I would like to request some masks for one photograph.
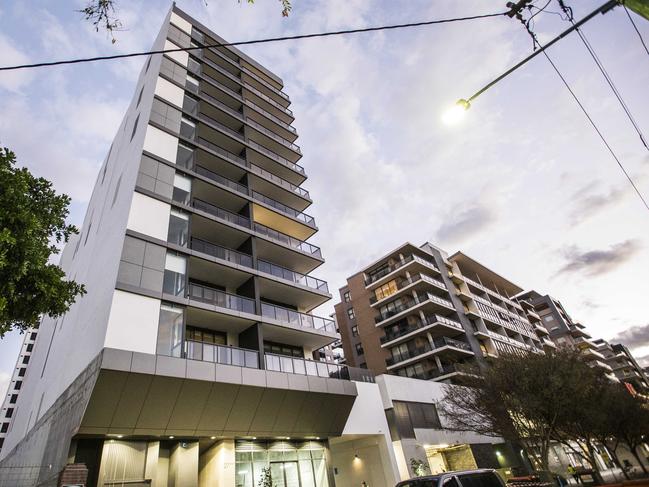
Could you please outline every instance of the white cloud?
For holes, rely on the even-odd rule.
[[[2,54],[2,66],[10,66],[26,64],[30,63],[30,58],[23,52],[15,47],[18,43],[8,37],[0,33],[0,51]],[[19,92],[30,83],[33,78],[33,72],[26,70],[15,70],[17,71],[5,72],[0,73],[0,95],[1,93],[1,88],[15,93]]]

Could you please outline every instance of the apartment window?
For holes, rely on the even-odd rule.
[[[351,295],[350,291],[346,291],[343,296],[344,302],[349,303],[351,300]]]
[[[177,296],[184,294],[185,288],[185,283],[187,259],[185,257],[168,252],[166,256],[163,283],[163,292]]]
[[[359,364],[359,368],[363,369],[367,369],[368,368],[366,363],[364,362],[363,362]]]
[[[273,342],[264,341],[264,353],[270,353],[280,355],[304,358],[304,351],[301,347]]]
[[[188,71],[189,71],[195,74],[200,74],[201,70],[201,63],[191,56],[190,56],[188,60],[188,64],[187,67]]]
[[[16,381],[14,387],[15,390],[20,390],[22,385],[22,381]]]
[[[355,337],[357,337],[359,334],[358,330],[358,326],[356,325],[355,325],[351,327],[352,336]]]
[[[397,284],[395,280],[393,280],[381,286],[375,290],[375,296],[377,300],[380,300],[390,296],[397,292]]]
[[[182,337],[184,318],[184,308],[167,303],[163,303],[160,308],[159,322],[156,354],[176,357],[180,357],[182,349]]]
[[[101,184],[103,184],[105,179],[106,173],[107,171],[110,158],[113,148],[113,144],[111,144],[108,155],[106,159],[106,163],[104,167],[102,175],[102,179]]]
[[[5,416],[7,417],[5,418],[11,418],[13,414],[14,410],[14,408],[7,408]]]
[[[393,409],[386,411],[392,440],[396,441],[403,438],[415,438],[414,429],[442,429],[435,404],[429,403],[425,403],[398,401],[393,401]]]
[[[150,55],[146,65],[145,72],[145,73],[149,71],[148,70],[150,66],[152,58],[152,56]]]
[[[355,315],[354,310],[353,308],[349,308],[348,307],[347,312],[349,319],[355,319]]]
[[[10,404],[15,404],[17,402],[18,394],[12,394],[10,398]]]
[[[86,236],[84,240],[84,246],[86,245],[91,231],[93,222],[91,221],[90,220],[89,226],[87,231]]]
[[[196,124],[192,121],[182,116],[180,127],[180,135],[186,138],[191,139],[195,139],[196,129]]]
[[[177,151],[176,162],[177,165],[186,168],[190,168],[193,166],[194,154],[194,149],[179,142]]]
[[[139,119],[139,114],[138,114],[133,125],[132,133],[130,139],[130,141],[132,141],[137,130]]]
[[[355,344],[355,350],[357,355],[363,355],[364,353],[364,351],[362,343],[359,343]]]
[[[24,356],[22,361],[24,365],[29,363],[30,356]]]
[[[30,340],[33,341],[35,341],[36,340],[37,334],[36,332],[32,332],[30,336]]]
[[[199,80],[192,76],[188,75],[186,77],[185,85],[185,89],[192,92],[197,93],[199,92]]]
[[[20,377],[24,377],[26,372],[26,369],[25,368],[21,368],[20,370],[19,368],[18,376]]]
[[[550,315],[543,316],[543,321],[547,323],[554,322],[554,316],[550,314]]]
[[[7,433],[8,431],[9,423],[7,422],[3,423],[0,429],[0,433]]]
[[[174,176],[174,180],[172,198],[173,201],[178,203],[187,205],[190,201],[191,197],[192,181],[189,177],[176,173]]]
[[[185,94],[183,102],[183,107],[182,105],[183,110],[193,115],[197,115],[198,111],[199,103],[197,99],[192,96]]]
[[[189,216],[188,214],[175,209],[171,209],[170,216],[168,233],[168,237],[167,239],[169,243],[173,243],[182,246],[187,246],[189,238]]]
[[[29,343],[31,344],[28,344],[26,348],[26,352],[31,352],[33,349],[33,344]]]
[[[207,330],[198,328],[191,327],[187,327],[186,334],[186,339],[200,342],[213,344],[226,345],[227,343],[227,337],[225,333],[211,330]]]

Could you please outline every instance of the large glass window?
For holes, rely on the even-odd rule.
[[[377,300],[383,299],[397,292],[397,285],[395,280],[391,280],[391,281],[381,286],[375,290],[375,296]]]
[[[182,256],[171,253],[167,253],[165,263],[165,268],[163,284],[163,292],[177,296],[184,295],[185,287],[186,265],[186,258]]]
[[[194,149],[179,142],[176,159],[176,165],[187,168],[193,168]]]
[[[270,468],[273,485],[279,487],[328,487],[327,469],[325,459],[325,448],[322,443],[314,441],[299,442],[283,441],[255,442],[245,441],[238,441],[235,448],[236,472],[236,487],[256,487],[262,477],[262,469]]]
[[[196,124],[192,121],[188,119],[183,117],[181,120],[180,135],[189,139],[194,139],[196,132]]]
[[[173,201],[183,204],[189,204],[191,197],[191,193],[192,181],[189,177],[179,174],[175,174],[174,178],[173,193],[172,197]]]
[[[196,93],[200,92],[199,91],[199,80],[192,76],[188,75],[186,77],[185,88],[189,91]]]
[[[165,303],[163,303],[160,309],[158,333],[157,346],[157,354],[169,356],[180,357],[182,349],[182,335],[184,316],[184,308]]]
[[[168,242],[183,246],[187,246],[189,235],[189,216],[187,213],[172,209],[170,213],[168,236],[167,238]]]
[[[183,110],[193,115],[197,115],[198,111],[199,103],[197,99],[189,95],[185,94],[183,104]]]

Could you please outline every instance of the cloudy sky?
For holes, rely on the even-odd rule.
[[[458,98],[466,97],[532,50],[531,40],[517,21],[504,18],[352,36],[259,45],[245,51],[283,78],[291,100],[309,179],[305,185],[316,202],[309,210],[321,229],[312,242],[322,247],[327,263],[315,272],[336,291],[354,271],[406,240],[419,244],[428,240],[451,252],[462,250],[520,285],[559,297],[573,317],[585,323],[593,336],[625,340],[640,357],[649,356],[649,318],[645,308],[649,284],[642,271],[649,271],[649,216],[617,166],[542,55],[477,99],[461,126],[445,127],[439,115]],[[71,221],[80,225],[99,168],[133,92],[143,58],[0,74],[0,143],[15,150],[20,162],[73,198]],[[279,1],[258,0],[254,6],[229,0],[179,0],[177,4],[230,41],[504,11],[504,2],[456,1],[295,0],[291,17],[281,18]],[[84,1],[6,0],[0,6],[0,64],[10,64],[148,49],[171,3],[165,1],[118,0],[124,31],[116,33],[117,44],[85,23],[76,11]],[[642,190],[649,197],[649,156],[577,36],[564,39],[549,52]],[[649,59],[622,9],[592,19],[584,30],[639,123],[649,133]],[[0,391],[12,371],[21,337],[14,333],[0,341]],[[546,13],[536,16],[535,28],[543,43],[568,26],[558,15]],[[578,19],[602,1],[571,1]],[[649,22],[635,17],[642,34],[649,40]],[[318,310],[324,315],[332,311],[332,302]]]

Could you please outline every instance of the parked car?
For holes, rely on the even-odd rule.
[[[398,483],[396,487],[505,487],[505,483],[497,472],[491,469],[481,469],[477,470],[448,472],[434,475],[419,477],[404,481]]]

